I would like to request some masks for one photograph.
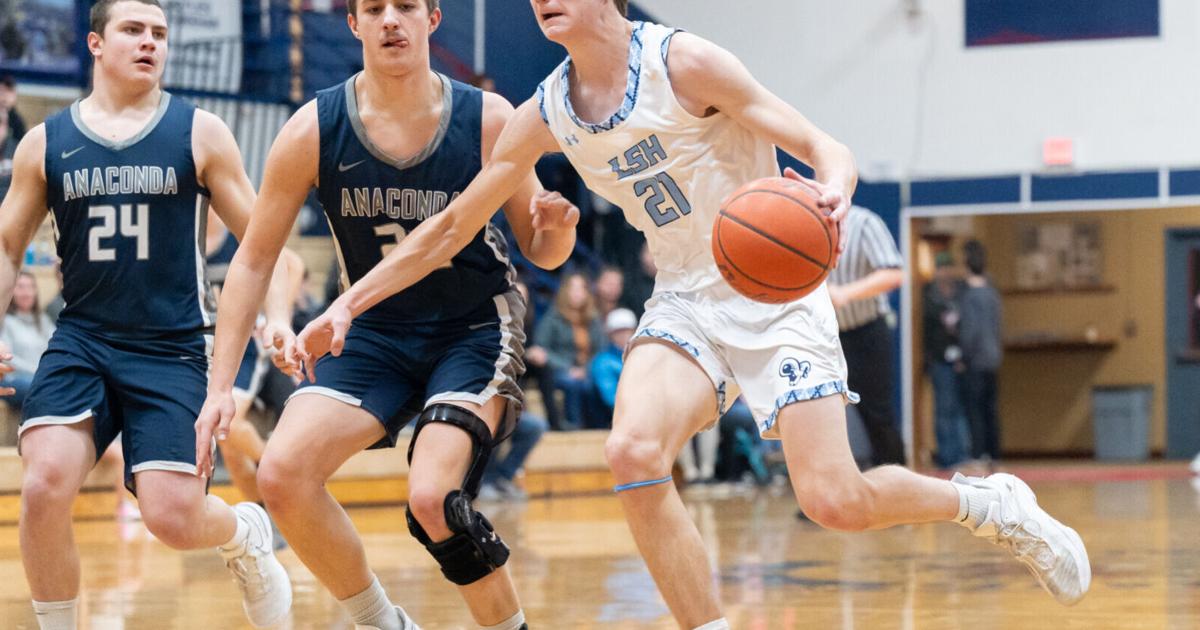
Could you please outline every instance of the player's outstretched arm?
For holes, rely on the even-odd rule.
[[[27,247],[48,213],[44,160],[46,141],[44,125],[38,125],[29,131],[18,145],[13,158],[12,185],[0,206],[0,300],[0,313],[5,312],[10,301],[13,288]],[[0,377],[14,370],[8,362],[12,359],[10,349],[0,343]],[[11,388],[0,388],[0,395],[11,395],[15,391]]]
[[[279,257],[300,208],[317,177],[319,133],[315,105],[313,101],[301,108],[280,131],[269,154],[260,193],[256,198],[238,158],[221,164],[206,183],[213,194],[214,207],[232,233],[239,238],[238,250],[230,264],[218,311],[214,363],[209,383],[209,395],[196,423],[197,441],[197,473],[203,476],[211,474],[211,437],[223,439],[233,416],[232,389],[239,363],[261,304],[270,287],[268,318],[288,318],[291,288],[296,281],[288,281],[289,269],[295,266],[290,256]],[[226,129],[229,144],[223,150],[237,152],[236,145]],[[290,273],[303,273],[298,267]],[[219,181],[225,185],[218,193]]]
[[[818,204],[832,211],[831,220],[840,223],[846,216],[857,181],[857,171],[853,156],[849,149],[818,128],[793,107],[761,85],[736,56],[716,45],[690,33],[678,33],[673,37],[668,59],[668,65],[673,87],[681,103],[693,113],[703,113],[711,109],[724,113],[759,136],[772,142],[790,154],[813,167],[817,182],[811,182],[821,194]],[[789,169],[788,177],[804,179]]]
[[[538,136],[544,124],[537,112],[536,103],[522,105],[501,133],[490,159],[471,183],[448,207],[413,230],[403,241],[304,329],[297,340],[296,358],[304,361],[312,380],[312,367],[316,359],[328,352],[339,355],[351,321],[360,314],[390,296],[402,291],[449,261],[471,241],[490,219],[495,210],[503,205],[527,179],[536,162],[547,150]]]
[[[574,248],[579,212],[577,208],[560,194],[544,190],[534,173],[530,172],[517,190],[503,207],[520,249],[531,262],[544,269],[554,269],[566,262]],[[541,123],[535,102],[529,101],[523,107],[523,114],[516,112],[507,100],[497,94],[485,93],[484,98],[482,150],[485,165],[489,160],[495,145],[506,125],[519,114],[532,117],[530,134],[536,136],[543,153],[556,150],[555,142],[547,127]]]

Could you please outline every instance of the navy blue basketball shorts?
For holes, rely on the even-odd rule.
[[[326,354],[315,365],[316,383],[301,385],[289,399],[306,394],[324,395],[367,411],[383,425],[387,436],[370,448],[393,447],[400,430],[426,407],[436,403],[464,402],[482,405],[498,395],[509,401],[500,436],[515,424],[523,399],[518,380],[523,373],[525,303],[518,292],[513,290],[496,296],[469,317],[452,323],[381,325],[373,321],[355,321],[348,333],[343,351],[337,358]]]
[[[268,370],[268,361],[267,354],[259,345],[257,340],[252,336],[249,341],[239,367],[232,392],[235,398],[252,400],[256,398],[261,390]]]
[[[141,471],[156,470],[195,473],[195,422],[206,396],[212,336],[203,334],[157,339],[126,339],[110,337],[61,322],[40,361],[29,394],[24,403],[18,441],[30,430],[44,425],[68,425],[94,418],[93,435],[97,460],[119,434],[125,455],[125,486],[135,493],[134,474]]]

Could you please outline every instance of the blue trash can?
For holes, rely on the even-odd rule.
[[[1149,455],[1149,423],[1152,407],[1153,388],[1149,386],[1108,386],[1093,388],[1092,403],[1095,444],[1095,457],[1099,460],[1127,460],[1145,461]]]

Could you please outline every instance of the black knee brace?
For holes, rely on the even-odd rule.
[[[453,534],[448,540],[434,543],[414,517],[410,508],[406,513],[410,534],[424,545],[440,566],[445,577],[455,584],[466,585],[476,582],[505,564],[510,554],[509,548],[500,538],[486,517],[473,508],[467,495],[462,490],[455,490],[446,497],[444,508],[447,525]]]
[[[459,585],[471,584],[488,575],[506,563],[510,552],[486,517],[472,507],[471,502],[477,492],[492,446],[492,435],[486,424],[474,414],[456,406],[440,404],[431,406],[419,419],[413,434],[408,454],[410,465],[416,439],[422,427],[431,422],[443,422],[460,428],[471,436],[474,444],[473,460],[461,489],[452,491],[446,496],[443,506],[446,523],[453,536],[441,542],[433,542],[413,515],[410,507],[405,513],[410,534],[424,545],[438,563],[447,580]]]

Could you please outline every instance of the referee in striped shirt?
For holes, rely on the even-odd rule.
[[[893,402],[895,394],[893,332],[886,317],[890,312],[886,294],[901,286],[903,279],[903,261],[891,234],[880,217],[866,208],[853,206],[842,227],[846,232],[846,248],[828,279],[828,288],[837,314],[841,343],[848,367],[848,387],[862,396],[857,407],[872,446],[872,462],[874,466],[905,463],[905,449],[895,422],[896,413]]]

